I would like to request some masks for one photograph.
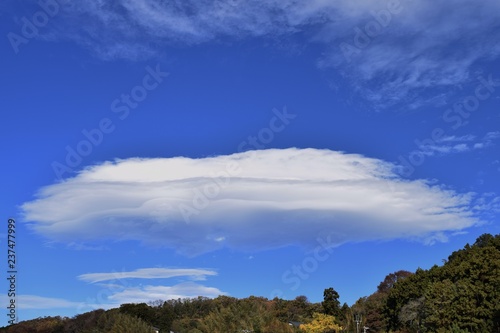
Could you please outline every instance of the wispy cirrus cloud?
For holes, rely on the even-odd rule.
[[[449,101],[449,97],[461,89],[462,84],[475,80],[481,72],[478,67],[478,62],[492,60],[500,55],[500,46],[496,41],[500,34],[499,25],[499,5],[497,1],[485,0],[474,2],[465,0],[453,1],[445,0],[431,1],[427,0],[419,1],[373,1],[373,8],[350,21],[351,26],[349,34],[341,37],[331,34],[326,34],[333,44],[319,62],[322,67],[332,67],[338,69],[357,91],[376,107],[382,109],[392,106],[398,106],[401,110],[417,108],[427,104],[440,107]],[[354,47],[354,52],[346,52],[341,43],[348,43]],[[395,3],[397,10],[390,11],[391,5]],[[373,29],[378,24],[379,29]],[[331,31],[340,30],[337,27]]]
[[[40,36],[51,40],[66,39],[75,41],[103,59],[130,59],[135,60],[159,56],[172,46],[184,46],[223,41],[235,42],[248,38],[268,38],[274,40],[290,39],[304,45],[321,45],[317,58],[318,66],[323,69],[332,68],[346,80],[356,92],[378,110],[396,105],[402,109],[419,107],[426,104],[441,105],[464,83],[474,80],[479,73],[476,63],[498,58],[500,51],[500,6],[497,0],[433,0],[362,0],[316,1],[300,2],[291,0],[275,1],[254,1],[226,0],[206,1],[120,0],[109,2],[99,0],[77,1],[61,4],[60,13]],[[352,47],[348,53],[341,45]]]
[[[428,156],[454,154],[459,153],[470,152],[470,151],[483,149],[494,146],[494,141],[500,137],[500,132],[496,131],[497,132],[489,132],[479,139],[475,135],[453,136],[446,136],[439,139],[433,144],[422,144],[418,147],[418,151],[422,152]]]
[[[22,209],[33,230],[53,240],[63,242],[106,240],[136,240],[148,245],[167,247],[187,255],[195,255],[226,247],[243,250],[261,250],[290,245],[315,246],[317,237],[324,234],[332,236],[332,246],[351,241],[416,237],[424,238],[437,232],[456,231],[472,226],[479,222],[471,207],[473,201],[470,194],[462,194],[431,185],[422,180],[409,181],[398,178],[393,165],[380,160],[357,155],[327,150],[290,148],[252,151],[230,155],[196,159],[180,157],[168,158],[118,160],[87,168],[74,178],[42,188],[34,201],[23,204]],[[168,271],[131,271],[123,276],[164,274]],[[233,175],[223,173],[229,168],[239,171]],[[89,279],[102,277],[90,274]]]
[[[494,132],[490,132],[486,134],[483,138],[481,142],[476,142],[473,147],[475,148],[473,149],[480,149],[490,147],[494,145],[494,141],[500,138],[500,131],[496,131]]]
[[[476,202],[477,207],[476,205],[475,209],[481,210],[487,212],[493,216],[497,213],[499,213],[500,211],[500,197],[498,197],[496,193],[484,193]]]
[[[125,279],[165,279],[175,277],[188,277],[189,279],[200,280],[205,280],[207,275],[208,276],[218,275],[216,271],[203,269],[163,268],[145,268],[132,271],[124,272],[89,273],[78,276],[78,279],[84,281],[92,283],[114,280]]]
[[[476,140],[476,136],[475,136],[471,134],[467,134],[469,135],[459,136],[451,135],[449,136],[445,136],[436,141],[440,143],[446,143],[451,142],[449,143],[462,142],[471,142]]]

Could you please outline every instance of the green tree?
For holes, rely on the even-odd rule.
[[[133,317],[137,317],[150,324],[154,322],[155,316],[155,310],[151,307],[145,303],[139,303],[137,304],[122,304],[119,309],[120,313],[128,314]]]
[[[398,281],[402,281],[413,274],[410,272],[402,270],[388,274],[378,286],[376,292],[369,296],[360,298],[353,307],[353,312],[362,316],[362,325],[370,327],[370,332],[374,333],[386,331],[389,323],[386,306],[389,295],[391,291],[397,283]]]
[[[323,303],[322,301],[323,312],[328,315],[335,316],[337,319],[341,314],[340,304],[339,297],[340,297],[337,291],[330,287],[330,288],[325,289],[323,295]]]
[[[340,324],[344,329],[344,330],[348,332],[352,330],[351,329],[353,325],[353,317],[351,309],[348,305],[347,303],[344,303],[341,308],[340,310],[341,314],[339,318],[338,319],[340,323]]]
[[[405,323],[401,323],[400,318],[400,314],[403,307],[409,302],[413,300],[418,299],[423,296],[435,272],[436,268],[429,270],[430,271],[419,269],[413,274],[402,279],[399,279],[393,283],[391,288],[388,292],[383,312],[384,317],[387,325],[387,329],[396,331],[406,327]]]
[[[111,310],[101,316],[99,320],[97,325],[98,333],[104,332],[109,333],[151,333],[152,326],[148,324],[139,318],[130,316],[130,315]]]
[[[388,295],[384,312],[390,330],[397,330],[431,332],[467,331],[472,332],[500,332],[500,235],[494,236],[486,234],[479,237],[472,246],[467,244],[463,249],[453,252],[441,267],[435,266],[428,270],[417,270],[415,274],[395,282]]]

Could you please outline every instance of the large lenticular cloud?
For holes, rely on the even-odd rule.
[[[419,181],[403,180],[396,175],[391,164],[364,156],[327,150],[290,148],[253,151],[224,156],[195,159],[181,157],[167,158],[117,160],[88,168],[70,180],[44,187],[39,192],[36,199],[22,206],[26,221],[30,222],[35,231],[53,240],[64,242],[112,240],[136,240],[148,245],[172,248],[189,256],[214,250],[224,246],[244,250],[258,250],[295,244],[308,247],[317,244],[317,237],[328,235],[333,245],[351,241],[416,237],[422,238],[438,236],[443,232],[465,229],[479,222],[471,213],[470,197]]]

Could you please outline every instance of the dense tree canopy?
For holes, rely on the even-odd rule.
[[[325,314],[339,317],[341,311],[340,307],[339,294],[334,289],[330,287],[330,288],[324,290],[324,300],[322,303],[323,309]]]
[[[388,329],[412,332],[449,332],[453,331],[474,332],[500,332],[500,235],[494,236],[486,234],[479,237],[475,243],[471,246],[467,244],[462,250],[453,252],[442,267],[435,266],[428,270],[419,270],[411,276],[395,283],[389,294],[385,309],[385,315],[388,320]]]

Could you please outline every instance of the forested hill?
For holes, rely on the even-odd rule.
[[[415,274],[395,285],[389,294],[386,311],[389,321],[390,328],[395,329],[403,327],[412,328],[420,327],[431,332],[449,332],[448,328],[455,327],[455,331],[459,332],[458,328],[470,332],[500,332],[500,234],[495,237],[485,234],[477,239],[473,246],[466,245],[464,249],[455,252],[450,255],[447,262],[441,267],[436,266],[427,271],[418,270]]]
[[[397,272],[389,275],[374,294],[359,300],[351,309],[355,312],[365,313],[366,326],[371,327],[370,332],[452,332],[456,333],[467,332],[478,332],[491,333],[500,332],[500,235],[495,236],[484,234],[478,238],[472,246],[468,244],[462,249],[451,254],[442,266],[435,266],[428,270],[418,269],[415,273],[403,272]]]
[[[467,244],[463,249],[453,252],[442,266],[435,266],[428,270],[419,269],[415,272],[399,271],[388,275],[379,285],[376,292],[369,296],[360,298],[353,306],[340,305],[338,293],[332,288],[325,289],[323,303],[310,303],[304,295],[292,300],[275,299],[270,300],[258,296],[241,299],[223,296],[212,299],[200,297],[195,299],[160,301],[150,304],[124,304],[119,309],[93,311],[70,318],[53,317],[39,318],[0,329],[0,332],[89,333],[132,333],[153,332],[155,326],[160,332],[197,333],[223,333],[240,332],[285,333],[299,332],[310,333],[335,332],[356,332],[355,318],[360,319],[360,327],[366,326],[370,328],[368,332],[445,332],[460,333],[469,332],[500,333],[500,235],[495,236],[484,234],[472,245]]]

